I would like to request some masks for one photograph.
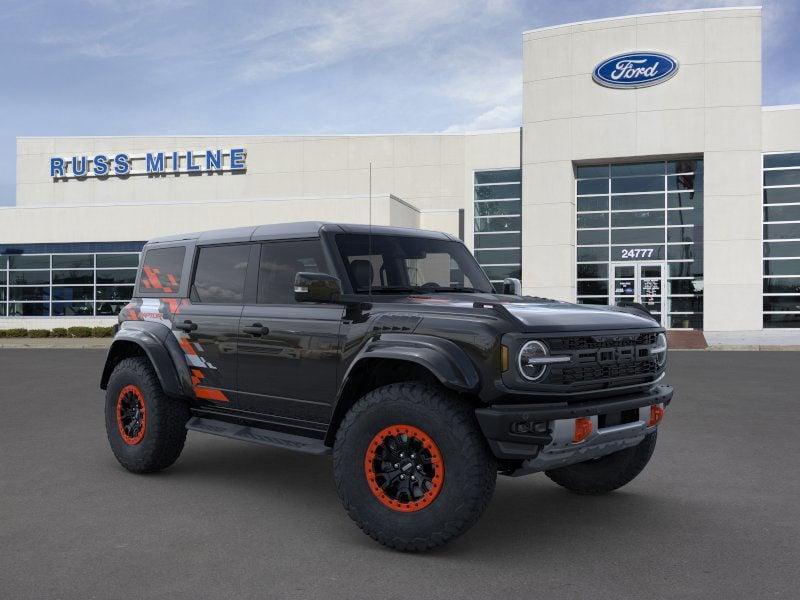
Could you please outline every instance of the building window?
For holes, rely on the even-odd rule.
[[[521,279],[521,169],[504,169],[503,170],[479,171],[474,172],[474,252],[476,258],[497,290],[501,290],[503,280],[510,277]]]
[[[4,247],[5,254],[0,254],[0,317],[114,316],[131,299],[139,258],[139,252],[114,251],[114,243],[103,244],[105,252],[69,252],[47,253],[35,252],[44,248],[18,247]],[[122,245],[127,250],[130,244]]]
[[[703,328],[703,160],[685,160],[576,166],[576,188],[577,298],[579,303],[606,305],[633,302],[644,304],[668,328]]]
[[[768,328],[800,328],[800,152],[765,154],[763,158],[763,327]]]

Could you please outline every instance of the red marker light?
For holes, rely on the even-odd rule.
[[[573,439],[573,443],[579,443],[586,439],[592,432],[593,428],[592,422],[590,418],[577,418],[575,421]]]
[[[652,405],[650,408],[650,414],[647,426],[650,427],[657,425],[662,419],[664,415],[664,408],[660,405]]]

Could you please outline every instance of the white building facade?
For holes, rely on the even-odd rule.
[[[800,106],[763,107],[761,100],[761,12],[759,8],[684,11],[616,18],[533,30],[523,34],[523,123],[519,129],[461,134],[404,135],[18,138],[17,146],[17,206],[0,209],[0,327],[47,327],[110,322],[131,295],[139,248],[151,237],[178,232],[287,221],[320,220],[406,226],[441,230],[462,236],[493,281],[519,276],[525,293],[584,303],[643,302],[668,328],[728,332],[800,331]]]

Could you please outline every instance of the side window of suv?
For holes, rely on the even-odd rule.
[[[192,300],[196,302],[216,304],[242,304],[247,267],[250,250],[250,244],[234,244],[236,245],[212,246],[200,248],[191,293]]]
[[[327,264],[324,258],[320,240],[294,240],[264,243],[261,248],[258,290],[258,304],[294,304],[294,280],[297,272],[328,272]]]
[[[180,283],[185,253],[185,247],[179,247],[150,249],[145,254],[142,264],[141,274],[138,289],[138,293],[150,293],[157,292],[167,294],[177,294]]]

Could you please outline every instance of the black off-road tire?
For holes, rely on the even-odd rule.
[[[488,447],[470,406],[442,388],[418,382],[392,384],[373,390],[358,401],[347,414],[338,431],[333,451],[334,475],[337,492],[348,514],[366,534],[386,546],[403,551],[419,551],[435,548],[462,534],[476,522],[488,505],[494,490],[497,472],[496,462]],[[438,448],[443,466],[443,477],[437,493],[429,504],[412,512],[400,512],[381,501],[370,486],[365,461],[376,436],[385,429],[401,424],[419,430],[430,438]]]
[[[606,493],[622,487],[638,476],[648,463],[654,451],[657,438],[657,430],[648,435],[637,445],[594,460],[563,467],[545,472],[550,479],[559,485],[575,493],[587,495],[597,495]]]
[[[106,390],[105,414],[106,430],[111,449],[120,464],[128,470],[135,473],[148,473],[162,470],[175,463],[183,448],[187,433],[185,426],[190,416],[187,404],[164,394],[156,374],[150,362],[145,357],[131,357],[119,362],[112,373]],[[122,391],[134,385],[141,393],[146,417],[144,431],[140,441],[133,444],[126,442],[118,424],[117,412],[118,400]]]

